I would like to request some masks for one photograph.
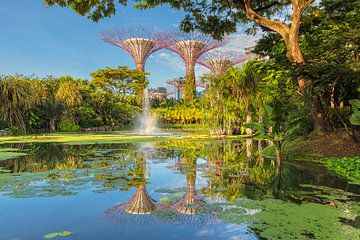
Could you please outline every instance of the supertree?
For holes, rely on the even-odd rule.
[[[201,55],[210,50],[217,48],[226,44],[227,40],[219,41],[215,40],[208,36],[198,32],[185,33],[180,31],[168,31],[157,34],[155,38],[157,41],[159,46],[166,49],[170,50],[176,53],[184,60],[186,67],[185,88],[185,92],[184,96],[186,100],[191,100],[195,98],[196,91],[195,72],[195,66],[196,62]]]
[[[199,226],[212,224],[218,222],[218,220],[216,216],[209,212],[203,212],[199,211],[200,207],[207,204],[198,194],[196,188],[196,173],[197,167],[196,159],[187,158],[183,157],[184,158],[180,158],[180,162],[177,162],[173,167],[181,172],[185,172],[186,176],[186,190],[183,198],[168,206],[163,208],[170,211],[174,211],[176,213],[175,217],[162,219],[172,224],[186,225],[193,226]]]
[[[235,51],[210,51],[199,57],[197,63],[202,65],[208,68],[212,71],[214,75],[219,75],[223,73],[229,68],[235,65],[245,61],[249,58],[247,56]]]
[[[136,176],[130,184],[131,186],[135,185],[137,188],[135,193],[132,198],[128,201],[124,203],[115,206],[105,211],[104,216],[105,219],[112,223],[146,223],[151,224],[156,222],[156,219],[151,213],[157,209],[156,201],[151,198],[146,189],[146,183],[147,173],[145,153],[141,151],[139,151],[136,156],[135,163],[135,169],[129,173],[134,176]]]
[[[156,32],[154,29],[146,27],[138,26],[130,26],[128,27],[112,28],[102,32],[101,36],[102,40],[114,46],[119,47],[126,51],[133,57],[137,70],[144,71],[145,62],[148,57],[154,52],[160,49],[160,48],[156,43],[154,39]]]
[[[165,87],[159,87],[157,88],[153,88],[149,89],[149,97],[152,99],[158,99],[162,101],[164,101],[171,95],[175,93],[173,92],[168,91]]]
[[[184,96],[185,84],[185,79],[183,78],[174,78],[176,79],[171,79],[166,81],[167,84],[174,87],[176,89],[178,94],[177,94],[179,98],[182,98],[183,94]]]

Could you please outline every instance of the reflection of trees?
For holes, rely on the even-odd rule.
[[[30,149],[28,149],[29,155],[19,158],[6,160],[0,162],[0,166],[14,173],[29,172],[44,172],[55,169],[60,170],[74,168],[81,168],[82,166],[83,160],[82,156],[75,152],[67,145],[60,144],[54,143],[50,143],[46,144],[36,144],[32,145]]]
[[[269,186],[273,180],[274,172],[272,165],[262,159],[261,155],[250,148],[253,144],[250,144],[246,141],[239,142],[233,141],[224,141],[220,144],[216,143],[215,146],[209,146],[209,150],[206,158],[208,159],[210,166],[209,183],[209,187],[203,191],[211,197],[219,197],[227,199],[229,201],[234,201],[238,198],[245,197],[257,199],[269,193]]]
[[[26,150],[29,155],[15,159],[0,162],[0,168],[11,172],[1,174],[0,189],[8,195],[16,197],[43,197],[63,195],[72,195],[91,186],[93,187],[95,192],[102,192],[116,189],[122,191],[127,191],[129,187],[133,185],[137,178],[129,176],[129,172],[134,169],[135,162],[133,159],[135,146],[133,144],[81,145],[76,146],[49,143],[45,144],[30,144]]]
[[[250,160],[246,143],[242,142],[236,142],[224,141],[221,143],[216,143],[207,146],[207,150],[204,151],[208,164],[207,175],[209,184],[208,188],[203,190],[206,195],[211,198],[223,198],[229,201],[234,201],[239,198],[262,199],[270,196],[278,199],[289,200],[295,202],[309,201],[316,202],[323,202],[323,200],[311,194],[304,195],[304,191],[309,191],[309,189],[304,189],[303,184],[318,185],[349,190],[353,187],[345,181],[333,175],[329,174],[325,167],[317,164],[306,163],[297,161],[284,161],[280,163],[274,160],[266,159],[254,148]]]

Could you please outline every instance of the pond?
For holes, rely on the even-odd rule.
[[[293,239],[358,239],[360,232],[359,210],[360,186],[330,172],[322,164],[288,159],[279,164],[261,155],[259,151],[261,144],[253,142],[222,140],[177,140],[140,143],[128,143],[73,145],[50,143],[5,144],[0,147],[21,149],[27,155],[0,161],[0,239],[38,239],[47,238],[84,240],[95,239]],[[55,233],[69,231],[65,237]]]

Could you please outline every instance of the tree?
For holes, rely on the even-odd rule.
[[[24,118],[25,111],[31,108],[37,103],[39,99],[37,94],[34,90],[28,79],[20,75],[13,76],[0,76],[0,117],[6,121],[12,126],[18,126],[24,134],[26,131],[26,126]]]
[[[56,97],[56,93],[58,90],[60,83],[59,79],[53,78],[54,77],[49,77],[38,81],[34,83],[35,88],[36,86],[37,91],[40,95],[40,101],[35,108],[42,114],[45,121],[44,127],[49,129],[51,132],[56,130],[57,121],[59,121],[65,107],[64,103]]]
[[[80,105],[82,101],[82,96],[80,92],[79,88],[76,84],[73,78],[69,76],[64,76],[59,79],[60,83],[60,84],[55,94],[56,100],[57,100],[65,104],[66,108],[66,110],[65,114],[67,118],[72,118],[71,113],[71,109],[72,109]]]
[[[323,0],[317,5],[310,7],[302,19],[302,26],[300,30],[300,43],[304,56],[307,61],[301,70],[301,74],[311,82],[303,100],[310,112],[312,117],[312,125],[314,132],[320,132],[334,130],[339,123],[347,129],[349,124],[346,121],[347,117],[342,114],[348,114],[349,99],[359,98],[360,77],[359,79],[360,60],[359,49],[360,45],[359,41],[360,37],[360,7],[360,1],[356,0],[351,0],[342,2],[331,0]],[[287,61],[284,57],[286,50],[285,44],[279,35],[271,33],[261,38],[256,45],[255,52],[271,59],[267,62],[274,64],[273,70],[278,69],[282,69],[294,75],[298,74]],[[274,76],[270,70],[268,76]]]
[[[127,123],[131,120],[132,116],[128,115],[139,107],[139,103],[141,103],[141,97],[142,89],[146,88],[147,82],[145,78],[147,74],[138,70],[132,70],[124,66],[116,68],[108,68],[96,71],[90,75],[94,78],[91,82],[95,89],[93,96],[94,104],[102,117],[104,122],[110,123],[113,125],[117,119],[122,118]]]

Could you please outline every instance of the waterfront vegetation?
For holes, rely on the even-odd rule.
[[[237,24],[245,22],[259,23],[264,33],[256,44],[251,54],[257,57],[239,66],[232,67],[221,74],[206,73],[198,79],[206,85],[206,90],[194,100],[151,98],[151,112],[158,118],[158,129],[154,134],[142,135],[133,131],[142,108],[142,91],[148,86],[147,73],[124,66],[94,70],[90,79],[78,79],[71,76],[39,78],[35,76],[13,75],[0,75],[0,212],[7,220],[0,224],[5,239],[48,239],[65,237],[71,239],[126,239],[163,238],[170,235],[180,239],[205,238],[210,239],[360,239],[360,24],[360,0],[341,1],[322,0],[310,5],[314,1],[275,1],[269,4],[265,1],[219,1],[210,8],[206,7],[209,1],[136,1],[134,7],[145,10],[165,3],[188,14],[180,26],[187,31],[196,29],[218,38],[235,31]],[[97,1],[45,0],[46,4],[69,8],[96,21],[114,14],[117,7],[113,0]],[[267,19],[288,9],[290,2],[297,5],[285,21]],[[258,16],[252,7],[259,10],[265,17]],[[27,227],[13,227],[26,222]],[[301,17],[292,16],[299,10]]]

